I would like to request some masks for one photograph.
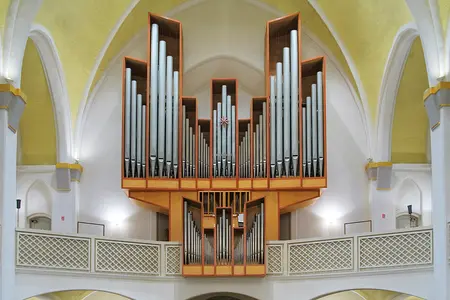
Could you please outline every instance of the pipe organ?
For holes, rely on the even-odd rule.
[[[148,54],[146,62],[125,56],[123,66],[122,108],[122,187],[130,198],[145,202],[155,211],[169,215],[169,240],[182,243],[182,272],[184,276],[265,276],[265,242],[279,239],[279,221],[280,215],[312,204],[321,195],[321,189],[327,186],[326,110],[326,62],[324,57],[301,60],[301,21],[298,13],[267,22],[265,37],[265,95],[251,98],[249,119],[239,119],[238,80],[233,78],[211,78],[210,99],[199,99],[183,95],[183,65],[182,24],[175,20],[149,13],[148,18]],[[198,119],[198,107],[209,103],[210,119]]]

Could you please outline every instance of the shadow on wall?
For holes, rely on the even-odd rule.
[[[32,297],[25,300],[33,300],[54,299],[60,299],[83,300],[132,300],[130,298],[116,294],[101,291],[83,290],[74,290],[70,291],[64,291],[54,292]]]
[[[187,299],[190,300],[256,300],[258,299],[249,296],[235,293],[225,292],[222,292],[218,293],[211,293],[197,296]]]
[[[416,297],[414,296],[392,291],[385,290],[367,289],[361,289],[357,290],[353,290],[343,291],[319,297],[313,300],[364,300],[362,299],[369,300],[397,300],[395,299],[402,300],[423,300],[423,298]]]

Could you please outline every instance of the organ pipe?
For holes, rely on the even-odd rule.
[[[317,110],[318,120],[318,143],[319,171],[319,176],[324,176],[323,167],[324,169],[323,162],[324,164],[323,143],[323,108],[323,93],[322,76],[322,72],[318,72],[317,75],[317,88],[318,94],[317,92],[318,106]]]
[[[255,215],[252,222],[250,227],[247,232],[246,239],[247,254],[246,259],[247,259],[247,263],[252,264],[264,264],[264,202],[259,205],[258,211]]]
[[[137,120],[136,115],[137,110],[136,106],[137,106],[136,100],[137,102],[137,97],[136,93],[137,89],[137,84],[135,80],[132,80],[131,85],[131,161],[132,177],[135,177],[136,161],[136,147],[137,143],[136,132]]]
[[[284,174],[289,177],[290,169],[290,161],[291,155],[290,142],[292,138],[290,134],[290,129],[291,125],[290,118],[290,57],[290,51],[288,47],[284,47],[283,50],[283,114],[284,112],[283,118],[284,122],[283,131],[284,151]]]
[[[283,131],[283,127],[282,119],[283,121],[282,106],[282,63],[278,62],[276,65],[276,123],[276,154],[277,166],[278,176],[282,177],[282,165],[283,155],[282,151],[283,145],[283,137],[282,135]]]
[[[216,176],[217,172],[217,163],[218,151],[217,142],[218,138],[217,133],[217,112],[215,109],[213,112],[213,137],[212,141],[213,153],[212,160],[213,158],[213,175]]]
[[[142,95],[138,93],[137,97],[136,114],[137,119],[136,128],[137,126],[136,133],[136,149],[137,169],[137,177],[141,177],[142,159],[142,146],[141,148],[142,142]]]
[[[299,101],[298,94],[298,85],[299,81],[298,66],[298,34],[297,30],[292,30],[290,34],[290,51],[291,56],[290,60],[291,64],[291,120],[292,139],[291,142],[292,156],[293,176],[297,176],[298,162],[299,155],[298,146],[298,137],[299,139],[298,128],[299,124],[298,117],[298,108],[299,110],[298,101]]]
[[[311,171],[313,177],[316,176],[317,170],[317,141],[318,143],[317,136],[317,97],[316,92],[317,94],[316,84],[312,84],[312,90],[311,88],[312,93],[311,104],[312,102],[311,109],[311,114],[312,120],[311,118],[312,126],[312,167]]]
[[[180,72],[177,71],[173,72],[173,91],[174,89],[173,98],[173,158],[172,160],[174,172],[175,179],[178,175],[178,141],[179,135],[178,137],[179,121],[179,73]]]
[[[236,176],[236,126],[236,121],[235,123],[236,117],[236,108],[233,104],[233,106],[231,106],[231,142],[232,140],[231,147],[231,169],[229,177],[230,176]],[[230,99],[229,102],[231,105],[231,97],[229,95]]]
[[[151,115],[150,120],[151,123],[150,128],[150,154],[151,176],[155,176],[156,169],[157,151],[157,142],[158,138],[157,133],[158,111],[157,112],[158,106],[157,98],[158,94],[158,67],[159,33],[159,27],[157,24],[153,24],[151,28],[151,60],[150,64],[151,68],[150,77],[151,75],[150,96],[150,111]]]
[[[167,177],[170,177],[171,173],[172,165],[172,143],[173,139],[172,132],[173,119],[172,121],[173,111],[172,105],[173,99],[172,91],[173,89],[173,59],[171,56],[167,56],[167,79],[166,77],[167,85],[167,96],[166,111],[167,115],[166,122],[166,131],[165,135],[166,139],[166,153],[165,151],[166,163]]]
[[[262,131],[261,135],[262,139],[262,166],[263,164],[262,172],[262,176],[265,177],[266,176],[267,168],[267,159],[266,155],[267,147],[267,135],[266,108],[266,103],[264,103],[263,108],[261,119],[260,123],[262,127]]]
[[[217,133],[217,158],[216,156],[217,163],[217,167],[218,171],[216,176],[220,177],[222,174],[222,138],[221,121],[220,121],[222,117],[222,103],[218,103],[217,108],[217,123],[216,127]]]
[[[130,130],[131,112],[131,69],[126,67],[125,90],[125,152],[124,157],[125,155],[125,177],[130,177],[130,172],[129,168],[130,166],[130,155],[131,139],[130,134],[131,134]]]
[[[184,225],[183,229],[184,243],[184,264],[201,264],[202,248],[202,237],[199,224],[195,220],[193,212],[190,208],[187,201],[184,201],[184,210],[183,219]]]
[[[165,108],[166,86],[165,82],[166,78],[166,42],[161,40],[159,43],[159,55],[158,84],[159,82],[158,89],[158,141],[163,141],[164,141],[165,129]],[[158,142],[158,169],[159,177],[163,177],[164,155],[164,142]]]
[[[306,102],[306,126],[307,130],[306,131],[307,149],[306,153],[307,159],[307,176],[311,176],[312,172],[311,171],[311,165],[312,147],[311,143],[312,139],[311,132],[311,113],[312,115],[311,106],[311,97],[307,97]]]
[[[275,80],[275,76],[270,76],[270,163],[271,177],[275,177],[276,147],[276,97],[275,99],[276,92],[275,87],[276,89]]]

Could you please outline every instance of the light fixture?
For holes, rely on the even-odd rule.
[[[21,206],[21,199],[16,199],[16,207],[17,211],[16,215],[17,213],[16,222],[16,227],[19,228],[19,213]]]

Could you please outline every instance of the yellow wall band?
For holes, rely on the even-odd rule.
[[[391,162],[371,162],[367,164],[366,164],[365,168],[366,170],[370,168],[387,167],[389,167],[393,165],[393,163]]]
[[[424,101],[425,102],[430,95],[435,94],[440,90],[443,89],[450,89],[450,82],[439,82],[436,86],[428,88],[424,93],[423,99]]]
[[[24,103],[26,103],[26,96],[19,88],[15,88],[13,85],[9,84],[0,84],[0,92],[9,92],[16,96],[19,96]]]
[[[8,106],[6,105],[2,105],[1,104],[0,109],[5,110],[9,109],[8,108]]]
[[[58,163],[55,165],[57,169],[65,169],[80,170],[78,171],[83,172],[83,167],[79,164],[62,163]]]

